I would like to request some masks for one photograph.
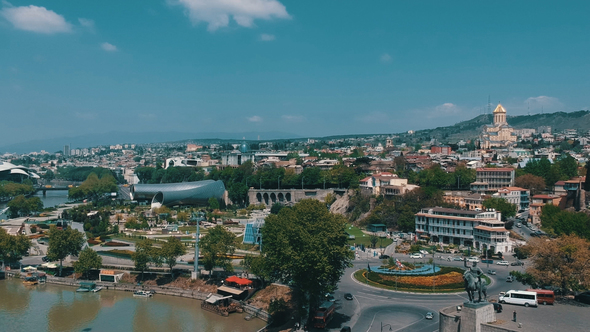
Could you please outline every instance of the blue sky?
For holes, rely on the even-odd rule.
[[[237,0],[16,1],[0,2],[0,140],[6,144],[28,140],[114,131],[146,132],[155,131],[208,132],[281,131],[307,136],[365,133],[391,133],[453,124],[480,114],[490,94],[492,103],[502,102],[509,115],[587,109],[590,80],[590,21],[586,18],[590,5],[588,1],[369,1]]]

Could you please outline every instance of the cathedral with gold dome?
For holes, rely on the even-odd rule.
[[[493,113],[494,119],[493,124],[484,126],[480,137],[481,148],[486,149],[494,147],[506,147],[516,143],[517,137],[512,127],[506,122],[506,111],[502,105],[499,103]]]

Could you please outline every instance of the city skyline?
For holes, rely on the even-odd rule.
[[[547,2],[495,2],[491,4],[425,2],[420,4],[374,2],[357,6],[350,1],[337,7],[325,2],[256,0],[247,8],[241,0],[218,2],[199,0],[155,0],[118,3],[64,3],[57,1],[2,1],[0,12],[0,65],[1,145],[60,137],[113,132],[285,132],[305,137],[353,134],[392,133],[451,125],[487,111],[488,95],[493,105],[501,101],[510,115],[588,109],[584,92],[589,85],[583,74],[590,69],[584,56],[590,48],[587,31],[590,25],[582,16],[589,4],[579,1],[556,5]]]

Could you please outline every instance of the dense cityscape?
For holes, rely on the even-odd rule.
[[[22,1],[0,3],[0,39],[7,41],[0,55],[0,246],[0,331],[291,331],[400,331],[433,332],[586,331],[590,297],[590,114],[585,97],[588,41],[581,37],[590,27],[581,10],[570,6],[475,4],[460,6],[429,1],[427,8],[405,3],[375,2],[356,7],[284,0],[154,0],[116,4],[32,3]]]

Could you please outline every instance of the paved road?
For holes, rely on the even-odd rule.
[[[430,332],[438,330],[438,311],[445,307],[461,303],[467,300],[467,294],[463,292],[452,294],[427,294],[405,293],[379,289],[365,285],[353,279],[352,275],[356,270],[366,268],[368,263],[374,267],[380,265],[381,261],[372,257],[372,254],[360,252],[360,259],[356,259],[353,263],[353,267],[347,269],[339,284],[339,288],[335,295],[338,313],[329,326],[331,331],[338,331],[343,326],[351,326],[354,331],[370,332],[381,331],[381,323],[385,325],[384,331],[389,331],[389,323],[394,331],[407,331]],[[493,282],[488,288],[488,299],[493,298],[497,299],[499,292],[513,289],[526,289],[527,287],[517,282],[507,283],[506,278],[512,270],[519,269],[523,271],[523,267],[501,266],[493,264],[481,264],[477,264],[485,273],[489,269],[495,270],[497,274],[489,276]],[[442,260],[437,258],[434,262],[439,265],[463,267],[463,262]],[[345,292],[354,294],[354,300],[348,301],[344,299]],[[430,311],[434,313],[434,320],[425,320],[425,314]],[[393,256],[405,261],[409,260],[407,255],[395,254]],[[428,261],[427,257],[416,261]],[[508,261],[513,261],[513,257],[508,257]]]

